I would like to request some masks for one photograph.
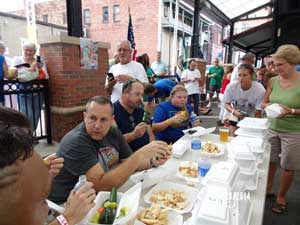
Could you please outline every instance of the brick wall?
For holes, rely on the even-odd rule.
[[[128,20],[128,7],[130,7],[131,14],[136,45],[137,54],[148,53],[152,62],[155,58],[157,49],[158,17],[158,0],[154,0],[150,1],[146,0],[114,0],[116,1],[106,0],[97,1],[91,0],[82,0],[82,9],[91,9],[91,25],[87,27],[87,30],[89,37],[95,40],[99,40],[110,43],[112,45],[108,55],[112,56],[116,49],[116,43],[127,38]],[[113,5],[120,5],[120,22],[113,22]],[[102,7],[108,6],[109,10],[109,23],[102,23]]]
[[[65,39],[71,40],[71,44],[66,41],[58,42],[52,41],[49,43],[44,42],[41,46],[41,55],[45,58],[49,75],[50,96],[51,116],[51,120],[53,140],[58,141],[70,130],[83,120],[82,113],[83,109],[88,99],[93,96],[98,95],[105,95],[104,86],[106,76],[106,72],[108,68],[108,47],[101,47],[98,51],[98,70],[84,70],[80,68],[80,54],[79,39],[74,37],[65,37]]]

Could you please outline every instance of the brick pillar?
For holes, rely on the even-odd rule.
[[[49,37],[49,39],[42,41],[40,51],[46,62],[49,75],[50,96],[51,118],[52,137],[54,141],[60,141],[63,136],[80,122],[83,120],[83,113],[87,100],[91,97],[97,95],[105,95],[104,86],[106,75],[108,68],[108,49],[110,46],[108,43],[98,42],[98,69],[94,70],[80,69],[80,39],[75,37],[63,36],[59,36],[57,37]]]

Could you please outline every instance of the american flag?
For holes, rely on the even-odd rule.
[[[136,58],[137,50],[135,49],[135,45],[134,36],[132,22],[130,10],[130,8],[128,9],[129,11],[129,18],[128,29],[128,33],[127,38],[130,43],[131,43],[131,47],[135,50],[133,52],[132,59],[135,60]]]

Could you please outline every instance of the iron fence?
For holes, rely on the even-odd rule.
[[[22,83],[18,81],[14,80],[2,80],[0,83],[0,97],[2,94],[5,98],[5,106],[8,107],[13,108],[22,112],[27,115],[31,122],[34,129],[34,134],[38,140],[46,138],[49,145],[52,141],[51,130],[50,110],[49,93],[49,89],[48,80],[36,80]]]

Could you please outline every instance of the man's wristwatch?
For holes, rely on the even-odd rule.
[[[152,158],[151,157],[150,162],[151,167],[157,167],[157,164],[156,166],[154,162],[155,158]]]

